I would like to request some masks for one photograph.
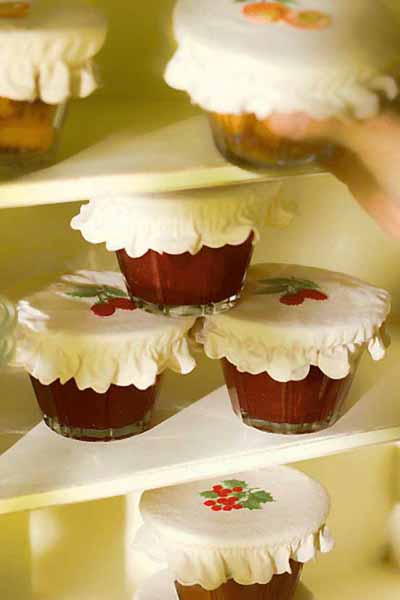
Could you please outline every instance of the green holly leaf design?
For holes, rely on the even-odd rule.
[[[321,290],[320,286],[316,283],[310,280],[293,278],[268,278],[259,280],[259,283],[264,286],[255,291],[257,295],[278,294],[282,295],[291,294],[296,294],[304,290]]]
[[[262,508],[261,502],[256,499],[253,495],[250,495],[247,500],[243,502],[242,500],[241,505],[249,510],[261,510]]]
[[[65,292],[67,296],[78,298],[98,298],[102,302],[106,301],[111,298],[127,298],[128,294],[123,290],[112,286],[102,285],[83,285],[76,287],[70,291]]]
[[[256,292],[256,294],[261,295],[272,294],[270,295],[277,294],[285,294],[288,288],[284,286],[269,286],[271,287],[259,288]]]
[[[252,497],[256,499],[260,502],[263,503],[274,502],[274,500],[271,494],[270,493],[263,490],[258,490],[260,491],[252,492]]]
[[[201,496],[208,499],[216,499],[219,497],[218,494],[212,491],[204,491],[206,492],[201,492],[200,495]]]
[[[248,487],[248,484],[244,481],[237,480],[233,479],[234,480],[227,480],[223,481],[223,485],[227,488],[232,489],[238,487],[240,487],[244,489]]]

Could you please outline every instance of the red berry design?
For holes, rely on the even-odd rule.
[[[237,498],[233,496],[232,497],[228,497],[226,500],[227,503],[231,505],[236,504],[237,500]]]
[[[328,300],[328,296],[324,293],[318,290],[312,289],[308,289],[306,290],[302,290],[301,293],[302,294],[304,298],[312,299],[318,301],[324,301]]]
[[[303,304],[305,299],[302,292],[298,292],[298,293],[291,294],[287,294],[281,297],[280,300],[281,303],[290,306],[300,305]]]
[[[210,489],[200,492],[200,495],[203,499],[203,505],[208,508],[216,512],[222,511],[227,512],[244,509],[253,510],[261,510],[266,503],[274,502],[272,495],[268,492],[257,487],[252,487],[245,481],[233,479],[223,481],[223,485],[215,485]]]
[[[103,317],[107,317],[111,316],[115,313],[116,309],[112,304],[108,303],[97,303],[92,306],[91,305],[91,310],[96,316]]]
[[[113,298],[109,300],[109,304],[110,304],[116,308],[119,309],[132,311],[136,309],[136,306],[130,299],[126,298]]]

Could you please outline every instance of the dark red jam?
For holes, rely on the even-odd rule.
[[[180,600],[293,600],[298,585],[303,565],[294,561],[290,561],[292,572],[273,576],[271,580],[268,584],[264,584],[242,585],[237,583],[232,579],[215,590],[210,591],[203,589],[200,585],[190,586],[184,586],[176,582],[176,589]]]
[[[162,312],[162,307],[211,307],[238,297],[242,289],[253,252],[253,233],[245,242],[237,246],[229,245],[219,248],[203,247],[197,254],[193,255],[188,252],[177,255],[173,255],[166,253],[161,254],[151,250],[139,258],[130,258],[125,250],[119,250],[117,254],[121,270],[125,277],[130,295],[140,307],[142,301],[153,306],[156,313],[158,306]]]
[[[321,430],[334,424],[341,415],[342,408],[352,383],[354,372],[343,379],[334,380],[325,375],[318,367],[311,366],[309,375],[303,381],[290,381],[286,383],[277,382],[266,373],[255,375],[240,372],[227,359],[222,360],[225,378],[234,410],[243,420],[246,424],[264,431],[293,434],[300,433],[308,433]]]
[[[64,385],[57,381],[49,385],[43,385],[36,379],[31,377],[32,384],[46,423],[51,429],[64,436],[83,441],[109,441],[126,438],[142,433],[149,428],[153,409],[158,396],[159,382],[145,390],[139,390],[133,385],[125,387],[111,385],[107,392],[100,394],[91,389],[79,390],[74,379],[70,380]]]

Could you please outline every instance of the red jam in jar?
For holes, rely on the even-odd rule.
[[[316,432],[332,425],[340,418],[344,402],[350,389],[355,374],[355,370],[345,378],[337,380],[332,379],[325,375],[318,367],[312,366],[308,375],[303,381],[290,381],[286,383],[275,381],[266,373],[255,375],[239,372],[237,368],[224,358],[222,362],[225,379],[234,410],[244,421],[248,425],[264,431],[283,434],[296,434]]]
[[[226,245],[220,248],[203,247],[197,254],[193,255],[188,252],[177,255],[148,251],[143,257],[131,258],[124,249],[117,252],[120,268],[125,277],[130,295],[138,307],[157,314],[167,314],[173,316],[198,316],[222,312],[234,306],[239,299],[253,252],[253,244],[254,234],[252,233],[245,242],[239,245]]]
[[[66,384],[61,384],[59,380],[49,385],[43,385],[36,379],[31,377],[33,387],[46,424],[54,431],[66,437],[84,441],[110,441],[127,438],[144,432],[149,428],[153,410],[159,391],[159,377],[155,385],[145,390],[140,390],[133,385],[124,387],[113,385],[104,393],[98,393],[91,389],[79,390],[74,379],[69,380]]]
[[[198,585],[190,586],[184,586],[176,582],[176,588],[179,600],[292,600],[296,591],[300,578],[303,565],[300,562],[290,561],[292,573],[286,573],[278,575],[274,575],[268,584],[241,585],[231,579],[216,590],[208,591]]]

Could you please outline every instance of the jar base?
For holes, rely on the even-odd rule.
[[[193,305],[176,305],[172,306],[161,304],[154,304],[136,296],[131,295],[131,299],[137,307],[149,313],[157,315],[162,315],[172,317],[199,317],[218,314],[225,312],[233,308],[239,300],[241,295],[239,293],[219,302],[212,302],[207,304]]]
[[[275,170],[280,170],[300,168],[304,168],[311,165],[318,165],[322,161],[330,159],[334,154],[336,150],[335,146],[326,147],[324,151],[319,153],[311,154],[302,158],[294,159],[278,158],[260,162],[253,160],[248,160],[220,145],[216,138],[214,138],[215,145],[222,156],[230,163],[243,169],[260,173]]]
[[[294,435],[315,433],[331,427],[338,421],[341,416],[341,411],[338,411],[326,419],[309,423],[277,423],[250,417],[245,414],[241,415],[243,422],[248,426],[259,430],[265,432],[284,435]]]
[[[43,419],[46,425],[53,431],[61,436],[79,441],[98,442],[109,442],[116,441],[132,437],[143,433],[149,429],[151,419],[153,411],[149,411],[142,420],[136,422],[126,426],[118,428],[111,428],[99,429],[71,426],[60,422],[57,418],[43,414]]]

